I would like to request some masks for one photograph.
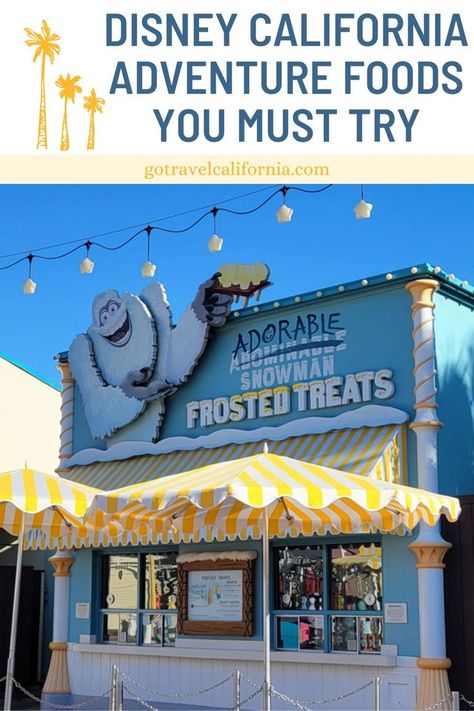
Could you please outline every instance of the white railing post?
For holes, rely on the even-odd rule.
[[[241,697],[240,693],[241,673],[237,668],[233,675],[233,684],[234,698],[233,711],[240,711],[240,703]]]
[[[453,691],[452,694],[452,710],[455,711],[459,711],[460,707],[460,693],[457,691]]]
[[[380,677],[375,677],[373,680],[373,711],[380,711]]]
[[[116,703],[117,701],[116,695],[117,677],[117,666],[114,664],[111,669],[110,695],[109,702],[109,711],[117,711]]]

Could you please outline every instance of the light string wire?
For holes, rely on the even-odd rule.
[[[91,247],[97,248],[112,252],[122,249],[144,232],[147,236],[147,253],[149,259],[150,237],[152,230],[170,234],[183,234],[189,232],[211,214],[216,228],[216,216],[220,212],[238,216],[245,216],[256,213],[266,205],[277,195],[281,193],[284,197],[290,191],[312,194],[321,193],[334,186],[330,183],[320,188],[312,189],[307,189],[296,186],[282,186],[273,191],[262,201],[252,208],[245,210],[235,210],[230,208],[217,206],[263,192],[273,188],[273,186],[268,186],[242,195],[229,198],[216,203],[209,210],[209,205],[188,210],[172,215],[149,221],[146,226],[142,224],[125,227],[110,231],[97,234],[84,239],[73,240],[15,253],[0,255],[0,260],[18,256],[20,258],[0,267],[1,272],[12,268],[24,261],[29,261],[29,278],[31,278],[31,268],[33,260],[55,261],[63,259],[80,250],[86,248],[88,258]],[[182,228],[169,228],[160,226],[155,223],[187,215],[202,210],[206,210],[200,216],[188,225]],[[136,228],[140,228],[128,238],[116,245],[109,245],[95,240],[114,235]],[[40,253],[57,247],[75,245],[66,251],[56,255],[48,256]]]

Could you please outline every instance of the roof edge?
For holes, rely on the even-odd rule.
[[[387,285],[404,284],[414,279],[430,277],[436,279],[440,284],[440,288],[443,293],[474,309],[474,286],[437,266],[425,262],[413,266],[362,278],[319,289],[301,293],[240,309],[236,309],[231,312],[231,318],[238,319],[254,316],[258,313],[267,313],[301,304],[324,302],[328,299],[342,298],[348,295],[363,293],[382,288]],[[68,351],[62,351],[55,357],[59,363],[68,362]]]
[[[19,361],[9,356],[2,352],[0,352],[0,358],[4,360],[9,364],[14,366],[48,386],[59,392],[61,388],[60,388],[59,384],[55,383],[47,378],[37,371],[33,370]]]

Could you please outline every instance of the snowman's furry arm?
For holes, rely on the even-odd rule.
[[[140,297],[148,307],[154,318],[158,337],[158,355],[156,369],[156,376],[173,385],[178,385],[186,381],[205,348],[209,330],[209,325],[204,315],[199,319],[192,304],[185,311],[176,327],[172,329],[169,305],[163,285],[157,282],[151,284],[142,291]],[[199,299],[204,299],[204,289]]]
[[[69,350],[69,361],[73,375],[80,389],[86,417],[92,436],[101,439],[111,435],[117,429],[127,424],[134,419],[144,410],[146,403],[135,398],[128,398],[119,387],[108,385],[103,379],[96,364],[90,339],[84,334],[80,334],[74,340]]]
[[[232,296],[228,294],[218,293],[215,290],[219,282],[217,273],[199,286],[194,300],[184,313],[175,329],[171,331],[167,362],[167,380],[176,385],[185,382],[197,363],[206,346],[210,328],[218,328],[224,325],[229,314],[232,301]]]
[[[193,309],[190,305],[185,311],[175,328],[171,331],[168,350],[166,380],[176,385],[184,383],[196,365],[205,348],[209,331],[209,325],[198,319]]]

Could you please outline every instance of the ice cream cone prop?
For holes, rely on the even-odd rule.
[[[242,307],[246,308],[249,298],[253,297],[258,300],[263,289],[271,285],[269,280],[270,272],[269,267],[263,263],[257,263],[249,265],[241,264],[225,264],[221,266],[218,273],[219,283],[213,290],[217,292],[231,294],[234,298],[234,302],[238,303],[242,297],[243,302]]]

